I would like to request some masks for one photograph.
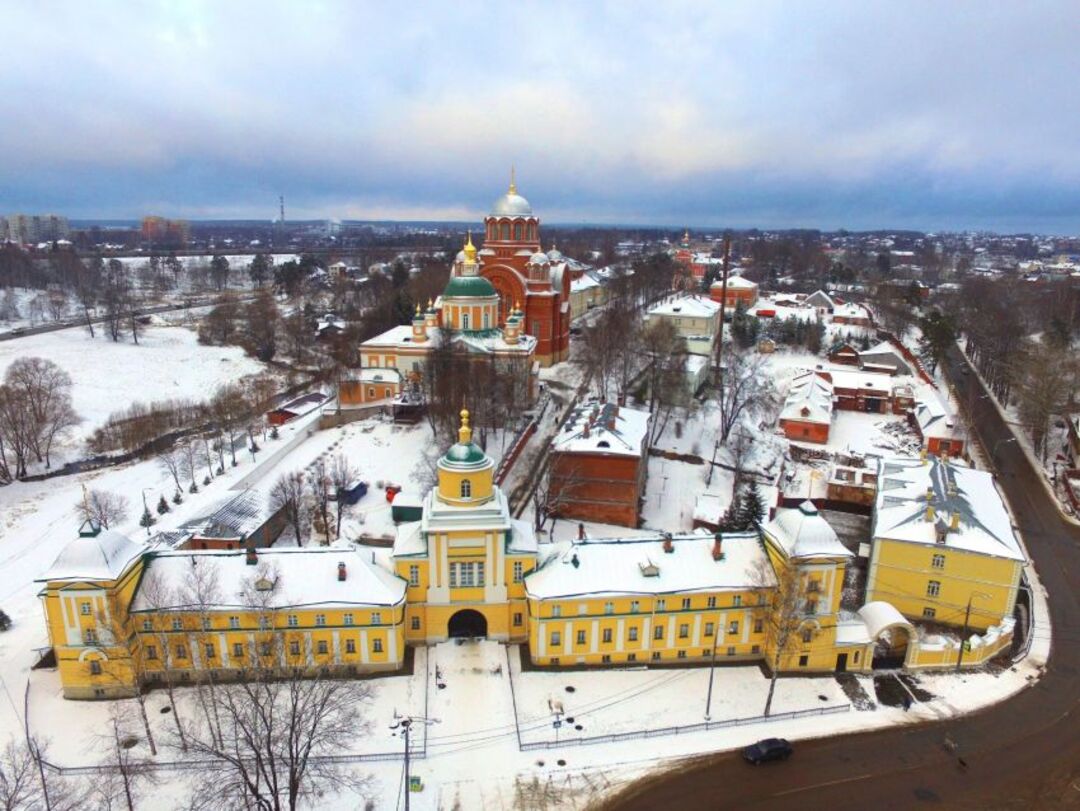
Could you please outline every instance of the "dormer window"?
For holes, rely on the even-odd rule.
[[[470,499],[472,495],[471,485],[471,481],[467,479],[461,480],[460,489],[460,497],[463,499]]]

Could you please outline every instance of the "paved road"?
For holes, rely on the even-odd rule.
[[[974,809],[1080,809],[1080,631],[1080,529],[1063,519],[1016,442],[1001,442],[1012,436],[993,405],[979,396],[985,393],[975,374],[960,374],[966,363],[954,349],[945,366],[962,399],[973,404],[974,427],[986,449],[996,445],[1000,479],[1038,573],[1049,594],[1054,643],[1046,674],[1038,683],[1007,702],[956,720],[799,743],[790,762],[752,768],[732,753],[703,757],[682,770],[633,785],[607,806],[618,811],[725,809],[897,809],[920,808]],[[941,745],[946,731],[957,744],[969,768],[962,770]],[[662,746],[662,742],[643,742],[643,746]]]

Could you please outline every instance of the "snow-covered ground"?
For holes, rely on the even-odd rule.
[[[40,357],[52,361],[71,376],[73,405],[82,420],[65,444],[72,450],[78,450],[82,440],[112,414],[137,401],[146,403],[174,398],[204,398],[210,396],[218,385],[264,371],[266,367],[260,362],[247,356],[239,347],[200,346],[194,331],[179,327],[149,327],[141,334],[137,346],[127,334],[118,342],[111,341],[98,324],[93,340],[85,329],[72,328],[0,342],[0,377],[14,359],[25,357]]]

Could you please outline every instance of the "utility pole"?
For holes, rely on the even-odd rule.
[[[970,615],[973,600],[976,596],[991,600],[991,596],[985,593],[977,591],[973,591],[969,596],[966,609],[963,632],[960,641],[958,656],[956,667],[956,672],[960,672],[963,658],[964,646],[967,635],[968,637]]]
[[[432,719],[421,716],[406,716],[400,718],[390,725],[391,730],[400,730],[405,742],[404,757],[404,811],[410,811],[410,754],[411,728],[415,722],[427,726],[438,723],[440,719]]]

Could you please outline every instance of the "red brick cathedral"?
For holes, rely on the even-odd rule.
[[[518,304],[525,314],[524,331],[537,339],[536,358],[542,366],[549,366],[567,359],[569,350],[570,308],[570,276],[565,259],[554,247],[547,253],[542,252],[539,232],[540,220],[533,213],[529,202],[518,193],[512,174],[508,191],[494,202],[491,213],[485,220],[485,239],[480,252],[480,275],[491,282],[499,297],[498,321],[503,327],[508,316]]]

